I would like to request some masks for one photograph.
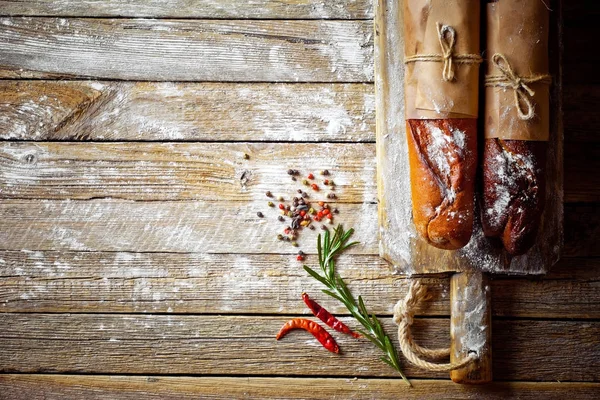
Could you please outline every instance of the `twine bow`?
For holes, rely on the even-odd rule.
[[[393,320],[398,326],[398,333],[400,348],[405,357],[413,364],[425,370],[440,372],[445,372],[462,368],[469,364],[477,359],[476,354],[471,354],[459,361],[454,363],[434,363],[423,359],[423,358],[435,360],[449,357],[450,353],[450,348],[444,348],[430,349],[421,346],[414,342],[410,329],[413,322],[416,307],[423,301],[429,299],[426,287],[418,281],[413,281],[405,298],[398,301],[394,308],[394,313]]]
[[[437,22],[436,27],[437,25],[438,40],[441,48],[442,54],[418,54],[411,56],[406,56],[404,61],[406,64],[420,61],[423,62],[443,62],[442,75],[442,79],[447,82],[454,81],[455,77],[455,69],[454,64],[478,64],[482,62],[482,58],[477,54],[454,54],[454,49],[456,42],[456,30],[451,26]]]
[[[487,75],[485,81],[485,86],[501,87],[513,89],[515,106],[517,110],[518,115],[521,120],[530,120],[535,116],[534,109],[533,97],[535,93],[528,84],[535,83],[551,84],[551,76],[546,74],[535,75],[528,77],[522,77],[518,76],[507,59],[503,54],[497,53],[492,56],[491,61],[494,66],[503,74],[499,75]]]

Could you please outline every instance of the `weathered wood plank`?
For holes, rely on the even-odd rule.
[[[281,375],[398,376],[393,370],[379,360],[379,350],[364,339],[357,340],[347,335],[335,335],[342,350],[341,356],[329,353],[307,332],[294,331],[278,342],[273,337],[288,317],[236,316],[123,315],[86,314],[25,314],[1,313],[0,367],[3,372],[77,372],[107,374],[131,373],[140,374],[216,374]],[[600,322],[589,322],[502,320],[494,322],[494,371],[496,380],[513,380],[592,381],[600,379],[600,362],[598,342]],[[449,321],[445,319],[420,319],[415,324],[415,338],[428,346],[447,346],[449,339]],[[405,370],[410,377],[443,377],[447,375],[420,371],[406,364]],[[387,317],[382,322],[394,341],[396,336],[393,322]],[[343,318],[351,327],[355,327],[354,321]]]
[[[577,202],[596,201],[600,200],[600,142],[594,143],[589,143],[581,142],[579,143],[565,143],[565,150],[564,167],[565,177],[564,188],[566,202]]]
[[[111,140],[270,141],[374,141],[374,104],[373,87],[369,84],[288,84],[184,83],[68,81],[0,81],[0,138],[24,140]]]
[[[337,202],[376,202],[375,173],[375,149],[373,145],[337,144],[237,143],[114,143],[0,142],[0,198],[83,199],[106,197],[134,200],[170,200],[249,201],[261,199],[266,206],[268,199],[265,195],[267,189],[290,200],[300,188],[308,192],[312,198],[325,200],[331,189],[325,185],[319,171],[328,169],[331,175],[326,177],[336,183],[335,191],[338,195]],[[317,192],[300,182],[312,171],[321,189]],[[286,172],[289,168],[298,169],[302,174],[294,182]]]
[[[581,85],[565,85],[563,93],[563,104],[564,120],[565,140],[566,148],[569,147],[570,141],[575,141],[598,142],[600,139],[597,133],[600,129],[600,117],[596,111],[600,108],[600,85],[596,84],[583,84]]]
[[[89,81],[0,81],[0,138],[24,140],[147,140],[257,141],[268,140],[291,141],[375,141],[374,102],[373,86],[369,84],[269,84],[177,83]],[[572,85],[564,87],[564,106],[565,138],[567,152],[575,141],[596,142],[600,139],[596,133],[600,127],[600,121],[591,110],[600,109],[600,85]]]
[[[276,189],[283,194],[291,194],[302,186],[301,182],[292,182],[285,172],[288,168],[296,168],[305,173],[327,169],[332,171],[342,202],[376,202],[375,171],[375,146],[371,144],[325,144],[237,143],[170,143],[166,144],[144,143],[81,143],[43,142],[3,142],[0,146],[0,198],[86,199],[104,197],[138,200],[228,200],[245,201],[262,198],[265,191]],[[566,202],[600,202],[600,176],[596,173],[600,168],[600,144],[572,143],[567,147],[566,174]],[[252,174],[242,187],[239,178],[246,170]],[[244,153],[250,155],[249,161],[243,158]]]
[[[317,2],[313,0],[256,0],[249,2],[243,2],[230,0],[208,1],[178,0],[130,0],[126,2],[118,0],[96,0],[83,2],[75,0],[2,0],[0,4],[0,15],[52,16],[113,17],[193,18],[250,19],[363,19],[372,18],[372,3],[367,0],[330,0]]]
[[[105,313],[126,312],[130,313],[155,312],[227,314],[256,314],[273,313],[300,314],[308,312],[300,298],[303,291],[311,294],[330,311],[339,314],[348,314],[341,304],[321,294],[321,285],[306,274],[293,255],[252,255],[153,253],[40,252],[1,251],[0,256],[0,312],[96,312]],[[538,318],[600,318],[600,259],[564,259],[549,274],[538,279],[493,279],[492,284],[493,315]],[[338,263],[338,271],[354,293],[362,295],[371,311],[379,315],[391,315],[395,302],[407,292],[410,282],[405,276],[393,275],[392,268],[377,256],[343,256]],[[419,311],[419,315],[449,315],[448,278],[440,276],[424,278],[432,297]],[[315,256],[308,256],[305,262],[310,266],[316,262]]]
[[[149,202],[114,200],[9,200],[0,201],[0,242],[5,250],[49,250],[171,252],[290,254],[296,253],[297,249],[276,239],[275,235],[286,226],[277,220],[277,210],[268,208],[264,200],[244,202],[198,201],[177,201]],[[600,203],[586,204],[565,204],[565,241],[564,256],[591,257],[600,256]],[[379,254],[377,234],[377,204],[371,203],[338,204],[340,212],[334,221],[356,229],[355,239],[362,243],[348,251],[355,254]],[[297,240],[304,251],[313,252],[317,231],[305,230]],[[265,213],[265,218],[256,217],[257,210]]]
[[[0,49],[0,78],[86,77],[131,80],[177,81],[344,82],[367,82],[373,79],[372,25],[370,21],[312,21],[188,20],[96,19],[21,18],[5,17],[0,19],[0,42],[5,43]]]
[[[467,398],[476,399],[501,400],[516,397],[523,400],[536,400],[542,398],[548,400],[581,399],[595,399],[600,389],[599,383],[548,382],[499,382],[483,386],[457,385],[445,380],[411,380],[412,387],[408,388],[402,381],[386,379],[300,378],[274,378],[252,377],[235,378],[223,377],[111,376],[35,375],[20,374],[16,375],[0,375],[0,386],[5,400],[99,400],[110,399],[119,400],[158,399],[163,400],[186,399],[251,399],[266,400],[271,399],[308,400],[344,398],[361,399],[395,400],[399,398],[407,400],[435,400],[439,399],[456,400]]]
[[[278,241],[276,235],[284,229],[286,224],[277,220],[279,209],[267,207],[266,199],[246,202],[198,201],[143,202],[108,200],[77,201],[29,200],[5,200],[0,203],[0,242],[6,250],[65,250],[94,251],[100,250],[119,251],[237,253],[296,253],[298,249],[285,242]],[[349,252],[375,254],[377,250],[376,224],[373,224],[377,205],[373,203],[357,204],[338,204],[340,214],[334,220],[357,229],[355,237],[362,244],[353,248]],[[301,245],[307,245],[313,248],[318,230],[304,230],[297,241]],[[257,217],[257,211],[264,212],[265,218]]]

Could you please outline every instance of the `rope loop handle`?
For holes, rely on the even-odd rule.
[[[422,369],[437,372],[446,372],[462,368],[466,366],[477,359],[477,355],[472,353],[458,362],[450,363],[433,363],[425,359],[436,360],[446,358],[450,356],[450,348],[439,348],[431,349],[420,346],[413,339],[410,328],[414,321],[415,310],[420,303],[429,299],[426,286],[417,281],[412,281],[408,292],[405,298],[398,301],[394,307],[394,313],[393,320],[398,326],[398,338],[401,350],[404,356],[414,365]]]

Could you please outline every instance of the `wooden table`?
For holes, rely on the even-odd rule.
[[[369,343],[338,336],[343,355],[328,354],[309,336],[296,331],[278,343],[273,339],[281,324],[292,316],[307,314],[299,293],[307,290],[332,311],[343,314],[343,308],[319,294],[319,285],[304,273],[292,247],[274,238],[281,226],[266,205],[265,190],[288,195],[296,188],[284,171],[330,168],[338,184],[339,221],[356,228],[361,245],[340,259],[339,272],[382,320],[393,337],[392,306],[408,289],[407,277],[395,276],[378,255],[376,209],[372,4],[366,0],[160,1],[0,0],[0,177],[0,399],[295,398],[435,399],[462,398],[590,399],[600,397],[600,118],[600,78],[594,73],[599,56],[588,47],[599,14],[583,4],[565,4],[565,256],[548,276],[533,279],[497,278],[493,281],[494,327],[494,385],[470,388],[450,383],[447,374],[427,373],[405,365],[414,387],[408,389]],[[427,278],[435,296],[419,314],[415,327],[420,343],[443,346],[448,344],[448,278]],[[310,266],[316,262],[314,232],[305,232],[299,240]]]

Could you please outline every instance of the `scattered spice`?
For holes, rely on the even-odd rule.
[[[276,340],[279,340],[283,337],[290,331],[296,329],[302,329],[307,331],[313,335],[323,346],[325,348],[331,352],[335,353],[339,353],[339,347],[332,336],[322,327],[317,322],[302,318],[294,318],[283,325],[276,337]]]
[[[289,218],[289,226],[283,230],[283,234],[276,235],[279,240],[290,242],[294,246],[298,246],[297,239],[299,232],[305,227],[315,231],[316,227],[312,222],[332,223],[332,212],[329,210],[330,206],[324,200],[310,202],[308,193],[301,188],[297,188],[295,193],[286,201],[285,196],[281,195],[274,196],[271,191],[266,191],[265,194],[267,198],[277,198],[277,204],[272,201],[267,202],[268,206],[272,208],[276,206],[280,211],[281,215],[277,215],[277,220],[283,223]],[[311,172],[306,172],[306,179],[302,179],[303,184],[311,187],[314,191],[318,192],[320,188],[315,180],[315,174]],[[287,173],[294,180],[301,174],[297,169],[288,169]],[[333,184],[329,178],[323,180],[324,185]],[[323,170],[319,172],[322,175],[330,175],[329,170]],[[321,229],[327,230],[326,225],[321,225]],[[260,212],[260,218],[265,216]],[[301,253],[302,259],[306,256]],[[331,198],[330,193],[326,197]]]
[[[356,338],[362,337],[357,333],[353,332],[350,328],[331,314],[324,308],[315,301],[309,298],[308,293],[302,293],[302,297],[305,303],[314,315],[326,324],[335,330],[343,333],[351,335]]]
[[[264,216],[265,215],[261,212],[257,212],[257,216],[260,218],[263,218]]]
[[[325,179],[323,182],[324,185],[329,185],[329,180]]]
[[[336,197],[335,193],[329,193],[327,196],[328,199],[335,199],[337,196]]]
[[[245,153],[244,152],[243,157],[246,161],[247,160],[251,158],[250,157],[249,154]]]

